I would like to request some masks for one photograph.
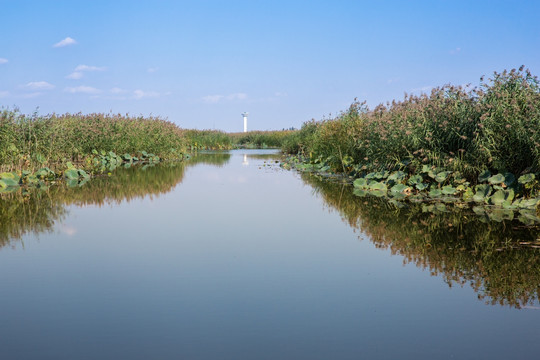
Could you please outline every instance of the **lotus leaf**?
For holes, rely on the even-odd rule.
[[[368,193],[366,190],[365,190],[357,188],[356,187],[353,191],[353,194],[360,197],[364,197],[369,194]]]
[[[535,178],[535,174],[529,173],[524,175],[523,175],[518,178],[518,183],[521,184],[526,184],[532,182]]]
[[[449,185],[442,187],[442,193],[446,195],[454,195],[457,191],[457,189]]]
[[[487,170],[483,172],[478,176],[478,182],[484,182],[488,180],[491,176],[491,172],[488,170]]]
[[[68,178],[66,181],[67,186],[70,187],[74,187],[78,186],[78,179],[76,179]]]
[[[15,187],[19,185],[18,181],[12,178],[2,178],[0,181],[0,188]]]
[[[74,165],[70,162],[67,162],[66,165],[68,169],[75,169]]]
[[[368,185],[370,189],[374,190],[378,190],[385,191],[387,190],[387,186],[385,183],[381,182],[372,182]]]
[[[406,189],[410,189],[409,187],[403,184],[395,184],[390,190],[391,192],[396,193],[401,193],[405,191]]]
[[[493,185],[496,184],[501,184],[505,181],[505,177],[504,175],[499,173],[499,174],[492,176],[488,178],[488,182]]]
[[[414,175],[410,177],[407,182],[410,185],[416,185],[422,183],[423,179],[424,178],[420,175]]]
[[[420,183],[415,185],[418,190],[421,191],[426,189],[430,186],[429,185],[424,183]]]
[[[506,195],[504,190],[497,190],[490,198],[490,203],[497,206],[501,206],[502,204],[506,199]]]
[[[431,171],[431,167],[428,165],[423,165],[422,168],[422,173],[427,173]]]
[[[84,178],[84,179],[88,179],[90,177],[83,169],[79,169],[78,172],[78,174]]]
[[[491,192],[491,188],[490,185],[486,184],[476,185],[476,192],[472,199],[477,202],[482,202],[486,199],[485,198],[489,196]]]
[[[68,169],[64,172],[64,176],[68,179],[78,179],[79,176],[78,171],[77,169],[71,168],[69,169]]]
[[[386,195],[386,190],[382,191],[384,190],[373,190],[372,192],[371,190],[371,195],[378,197],[382,197]]]
[[[357,178],[353,183],[354,187],[362,188],[366,188],[367,186],[368,181],[364,178]]]
[[[440,197],[442,195],[442,191],[440,189],[434,188],[429,191],[429,196],[432,197]]]
[[[505,179],[504,182],[506,186],[510,186],[510,185],[514,184],[515,180],[516,180],[515,176],[511,173],[508,172],[504,174]]]
[[[406,174],[402,171],[396,171],[389,175],[388,180],[393,180],[397,182],[402,181],[406,176]]]
[[[439,183],[441,183],[445,181],[452,172],[450,171],[442,171],[444,172],[440,172],[436,175],[435,180],[436,181]]]
[[[474,195],[474,193],[472,189],[471,188],[467,188],[464,193],[463,192],[462,199],[465,201],[471,201],[473,199]]]

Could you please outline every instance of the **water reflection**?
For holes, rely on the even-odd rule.
[[[201,162],[210,163],[214,165],[221,165],[227,162],[229,157],[220,155],[201,158],[195,158],[189,162],[174,162],[152,166],[121,168],[117,169],[113,176],[101,176],[94,178],[80,187],[70,187],[63,183],[57,184],[44,189],[26,189],[22,188],[10,193],[0,194],[0,248],[12,244],[14,240],[19,240],[24,234],[31,233],[36,234],[50,232],[53,228],[55,223],[63,220],[68,212],[67,207],[71,205],[83,206],[88,205],[95,205],[99,206],[117,204],[121,202],[149,196],[150,198],[170,192],[177,185],[182,182],[186,166],[192,166]]]
[[[420,204],[401,207],[380,198],[370,197],[360,198],[354,195],[351,186],[323,180],[305,173],[302,177],[305,183],[310,184],[323,199],[328,207],[338,211],[345,222],[367,236],[377,247],[389,250],[393,254],[402,256],[404,263],[412,263],[434,275],[440,275],[449,286],[469,284],[477,293],[479,298],[490,304],[508,305],[518,308],[526,306],[537,306],[540,289],[540,250],[537,246],[540,239],[540,230],[536,227],[526,227],[515,221],[486,221],[462,209],[431,209]]]

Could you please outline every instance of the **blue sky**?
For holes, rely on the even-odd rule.
[[[16,106],[24,113],[75,113],[110,112],[161,116],[186,128],[243,131],[242,112],[249,111],[249,130],[267,130],[301,126],[304,121],[323,118],[347,108],[355,98],[367,101],[370,107],[394,99],[402,99],[405,92],[416,93],[447,83],[477,85],[481,76],[525,65],[536,75],[540,75],[540,1],[294,1],[216,1],[49,1],[0,1],[0,106],[12,108]]]

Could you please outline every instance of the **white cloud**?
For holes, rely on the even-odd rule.
[[[102,71],[106,70],[106,67],[104,67],[90,66],[81,64],[76,67],[74,71],[76,72],[89,71]]]
[[[76,67],[72,73],[66,76],[66,78],[71,79],[76,79],[74,80],[80,79],[84,77],[84,72],[105,71],[107,67],[103,67],[91,66],[81,64]]]
[[[110,93],[115,94],[120,94],[125,93],[128,91],[123,89],[116,87],[109,89]]]
[[[10,95],[9,91],[0,91],[0,98],[8,97]]]
[[[76,93],[93,94],[97,94],[101,93],[101,90],[98,89],[93,87],[87,86],[80,86],[76,87],[67,87],[63,90],[70,93]]]
[[[279,97],[285,97],[289,95],[285,92],[276,92],[275,91],[274,96]]]
[[[159,68],[157,67],[150,67],[152,68],[148,68],[147,71],[149,73],[153,73],[157,71],[158,71]]]
[[[66,76],[66,78],[71,79],[81,79],[83,77],[83,73],[81,72],[76,71]]]
[[[160,96],[160,93],[154,91],[150,91],[146,92],[142,90],[139,89],[134,91],[134,97],[135,99],[150,98],[156,98]]]
[[[449,53],[453,55],[458,54],[460,51],[461,53],[461,48],[459,47],[456,48],[449,51]]]
[[[215,103],[219,102],[223,100],[225,101],[240,100],[244,100],[247,98],[247,94],[243,93],[233,93],[235,94],[223,95],[211,95],[205,96],[201,99],[205,102],[210,103]]]
[[[8,62],[8,60],[4,58],[0,58],[0,64],[4,64]]]
[[[31,82],[21,87],[32,90],[50,90],[55,88],[55,86],[47,82],[43,81],[39,81],[37,82]]]
[[[57,43],[52,46],[56,48],[60,47],[63,47],[71,45],[77,44],[77,41],[70,37],[66,37],[66,38]]]

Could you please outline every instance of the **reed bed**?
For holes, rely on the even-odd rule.
[[[474,183],[478,175],[485,170],[496,172],[510,172],[517,175],[530,172],[538,173],[540,169],[540,85],[537,77],[522,68],[495,74],[488,80],[481,79],[480,87],[474,88],[450,85],[434,88],[430,94],[406,95],[403,100],[382,104],[371,110],[364,103],[355,101],[349,108],[334,118],[306,122],[298,132],[292,134],[284,142],[282,147],[285,152],[303,155],[312,162],[324,162],[337,172],[346,172],[354,168],[369,171],[375,171],[407,168],[410,173],[416,173],[424,164],[460,172]]]
[[[0,112],[0,165],[4,171],[10,170],[38,168],[45,164],[49,165],[70,161],[77,161],[91,155],[93,150],[103,151],[107,152],[111,151],[117,154],[132,153],[143,151],[155,154],[164,159],[179,158],[187,147],[184,131],[172,123],[155,117],[133,117],[128,115],[112,114],[72,114],[39,116],[35,114],[29,116],[3,108]]]

